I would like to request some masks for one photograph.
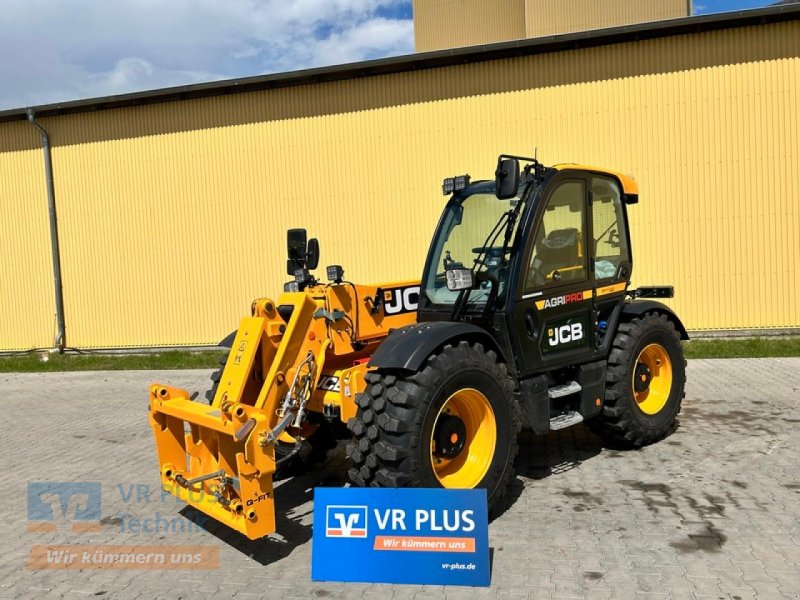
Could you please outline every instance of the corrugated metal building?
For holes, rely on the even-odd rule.
[[[366,282],[418,277],[442,202],[441,178],[468,171],[475,178],[491,178],[498,153],[530,154],[535,147],[544,163],[571,162],[601,165],[636,174],[642,201],[631,210],[635,284],[675,284],[677,296],[672,303],[690,329],[793,328],[800,326],[800,168],[800,9],[792,5],[743,13],[681,19],[262,77],[35,108],[37,119],[51,135],[68,347],[110,347],[212,344],[234,327],[255,296],[277,296],[285,279],[285,229],[304,225],[322,241],[322,264],[342,263],[350,279]],[[0,350],[52,346],[55,322],[46,189],[40,136],[21,110],[0,112]]]
[[[691,14],[691,0],[413,0],[415,49],[420,52],[561,34],[684,17]]]

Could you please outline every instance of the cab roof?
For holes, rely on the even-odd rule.
[[[627,196],[638,196],[638,184],[632,175],[624,174],[616,171],[603,168],[573,163],[563,163],[552,166],[559,171],[566,170],[571,170],[586,171],[611,176],[617,179],[620,183],[623,189],[623,193]]]

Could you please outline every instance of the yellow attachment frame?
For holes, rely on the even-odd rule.
[[[367,368],[364,362],[390,329],[414,322],[414,312],[388,316],[370,308],[379,288],[364,286],[319,286],[302,292],[284,293],[279,300],[285,316],[279,315],[276,303],[269,299],[255,300],[252,309],[253,316],[242,319],[211,406],[191,401],[188,391],[156,383],[150,387],[150,422],[155,435],[162,487],[190,505],[255,540],[275,531],[273,476],[275,469],[275,444],[278,439],[292,440],[305,434],[304,415],[329,403],[338,405],[343,420],[355,413],[354,396]],[[317,388],[324,373],[341,374],[344,391],[334,397]]]

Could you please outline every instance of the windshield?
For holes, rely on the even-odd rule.
[[[503,295],[516,227],[522,215],[509,227],[509,216],[514,213],[519,199],[498,200],[494,193],[493,186],[476,186],[476,192],[460,197],[453,197],[447,207],[432,247],[432,257],[423,279],[423,292],[433,304],[453,305],[460,292],[451,292],[446,288],[445,270],[453,268],[469,268],[476,272],[485,271],[498,279],[498,296]],[[487,282],[470,293],[468,306],[483,305],[489,296],[491,284]],[[509,242],[504,253],[503,248],[507,234]]]

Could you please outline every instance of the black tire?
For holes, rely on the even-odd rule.
[[[605,402],[601,415],[588,423],[591,430],[608,441],[627,446],[639,447],[658,441],[672,431],[684,397],[686,363],[680,341],[680,337],[674,325],[663,313],[648,313],[643,316],[620,325],[614,339],[608,361],[606,380]],[[647,365],[653,361],[652,354],[658,357],[657,365],[661,365],[666,356],[669,360],[663,371],[657,366],[651,371]],[[651,398],[656,402],[651,406],[646,406],[649,395],[657,391],[660,396]],[[654,386],[663,377],[660,390]],[[639,377],[642,383],[634,382],[634,377]],[[646,388],[636,392],[636,385]]]
[[[336,446],[336,439],[331,433],[327,423],[320,419],[317,428],[308,439],[303,441],[300,450],[295,450],[295,444],[278,441],[275,450],[276,461],[281,461],[276,467],[276,471],[272,478],[276,481],[308,472],[313,466],[324,461],[329,450]],[[211,373],[210,378],[212,382],[211,388],[205,392],[205,403],[211,406],[230,352],[222,354],[219,361],[220,367]],[[313,415],[309,415],[309,422],[313,419]]]
[[[205,393],[205,404],[211,405],[217,390],[226,363],[230,352],[226,352],[221,354],[218,361],[220,366],[211,373],[210,377],[212,384],[210,388]]]
[[[507,489],[514,471],[513,465],[518,449],[517,436],[521,427],[518,407],[513,395],[513,387],[504,365],[498,362],[495,352],[484,350],[480,344],[472,345],[462,341],[455,347],[449,345],[428,359],[421,371],[412,373],[379,369],[366,375],[367,389],[356,397],[357,415],[348,421],[348,427],[356,439],[348,445],[347,452],[353,466],[348,474],[355,485],[378,487],[444,487],[434,468],[434,462],[443,463],[442,459],[432,456],[431,445],[436,424],[444,417],[439,414],[457,395],[467,413],[470,409],[462,394],[477,390],[479,399],[475,404],[484,408],[490,405],[494,426],[494,450],[482,479],[474,487],[487,489],[489,512],[495,514],[504,509]],[[464,438],[468,440],[461,452],[481,447],[466,431]],[[460,471],[458,454],[452,461],[452,467]],[[484,472],[481,468],[475,471],[477,479]]]
[[[275,448],[275,455],[276,461],[282,461],[277,465],[273,480],[279,480],[308,473],[315,466],[325,461],[329,451],[336,447],[337,443],[335,436],[331,432],[330,427],[321,417],[317,419],[315,413],[310,413],[307,422],[316,423],[317,427],[309,437],[302,441],[299,451],[295,449],[296,444],[286,443],[279,440]]]

